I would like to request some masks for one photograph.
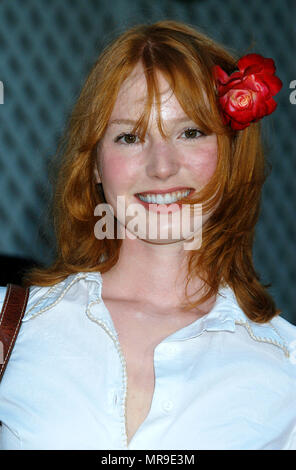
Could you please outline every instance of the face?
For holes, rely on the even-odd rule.
[[[142,142],[132,131],[135,121],[141,116],[146,96],[146,82],[142,65],[138,64],[132,73],[123,84],[120,90],[98,153],[98,162],[99,174],[96,170],[96,181],[102,183],[106,200],[112,207],[115,215],[119,221],[139,238],[154,243],[180,242],[188,237],[179,230],[180,220],[177,216],[185,208],[176,202],[190,190],[189,196],[197,192],[208,183],[216,168],[217,162],[217,139],[215,134],[205,136],[184,112],[163,75],[158,71],[158,81],[161,93],[161,117],[167,140],[162,136],[157,125],[157,111],[155,103],[152,108],[147,132]],[[137,219],[141,226],[137,225],[134,232],[130,217],[118,213],[118,195],[125,209],[135,203],[140,212]],[[146,222],[157,226],[157,236],[154,229],[152,238]],[[164,231],[168,230],[169,235],[166,239],[160,233],[161,226]],[[154,212],[152,220],[147,215]],[[168,206],[171,211],[168,215]],[[179,232],[179,236],[174,235]]]

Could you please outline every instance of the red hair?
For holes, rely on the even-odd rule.
[[[217,133],[218,161],[216,170],[210,181],[193,201],[184,199],[188,203],[202,203],[203,211],[215,208],[203,228],[202,245],[199,250],[185,251],[188,255],[188,272],[186,288],[187,303],[185,309],[194,308],[216,294],[220,285],[228,284],[233,290],[242,309],[251,320],[260,323],[266,322],[279,313],[272,298],[261,283],[252,261],[252,250],[255,226],[259,216],[261,192],[267,173],[267,169],[261,140],[260,123],[254,123],[242,131],[234,131],[222,124],[212,72],[213,65],[219,65],[228,73],[232,73],[236,67],[237,59],[224,48],[192,27],[179,22],[167,20],[150,25],[138,25],[123,33],[106,48],[93,66],[75,106],[64,138],[61,164],[54,198],[54,217],[58,249],[56,261],[49,267],[31,270],[24,279],[24,284],[46,286],[52,285],[77,272],[99,271],[104,274],[118,261],[122,239],[116,239],[116,219],[114,223],[115,239],[97,239],[94,234],[94,227],[97,220],[93,213],[97,204],[106,202],[101,186],[95,183],[94,170],[100,142],[104,134],[121,85],[133,70],[137,63],[142,62],[147,83],[147,100],[144,111],[133,130],[144,136],[148,125],[151,107],[155,97],[159,112],[160,98],[156,74],[159,70],[166,78],[186,114],[206,133]],[[187,285],[196,276],[203,278],[206,294],[197,302],[190,302],[187,293]],[[159,117],[159,130],[164,135],[161,121]]]

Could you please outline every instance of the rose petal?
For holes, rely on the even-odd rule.
[[[241,123],[244,123],[254,119],[255,116],[253,111],[253,107],[245,109],[243,108],[237,108],[233,106],[230,100],[229,99],[226,103],[222,103],[222,108],[226,114],[231,118],[229,119],[234,119]]]
[[[273,75],[263,74],[261,74],[260,77],[260,81],[265,83],[265,84],[269,89],[271,95],[273,96],[278,93],[281,89],[283,85],[282,81],[277,77]]]
[[[238,61],[237,65],[240,71],[244,73],[245,69],[250,66],[255,65],[262,65],[264,61],[264,57],[258,54],[252,53],[244,56]]]
[[[226,93],[231,89],[235,88],[242,82],[241,77],[236,78],[238,79],[229,79],[227,83],[225,84],[220,84],[222,83],[218,82],[218,90],[219,96],[220,96]]]
[[[231,80],[229,81],[233,81],[237,79],[242,79],[243,75],[241,72],[237,71],[235,72],[234,72],[230,75],[229,79]]]
[[[249,109],[247,110],[243,110],[232,113],[230,117],[233,119],[233,118],[238,122],[242,123],[246,123],[251,121],[257,116],[255,115],[254,114],[253,109]]]
[[[213,75],[215,80],[216,80],[224,84],[228,82],[229,78],[228,74],[218,65],[215,65],[212,70]]]
[[[276,109],[277,105],[277,104],[273,98],[270,98],[266,103],[267,110],[266,115],[268,115],[272,113]]]
[[[236,79],[238,80],[231,81],[227,84],[225,85],[221,85],[219,88],[219,95],[221,96],[228,92],[229,90],[236,89],[241,89],[245,87],[242,84],[242,80],[240,79]]]
[[[274,74],[276,70],[275,64],[273,59],[269,58],[264,58],[264,62],[263,66],[264,70],[265,73]]]
[[[265,81],[261,80],[261,75],[259,79],[259,76],[250,75],[245,78],[242,86],[253,91],[261,94],[265,98],[269,98],[271,95],[270,90],[268,86],[265,82]]]
[[[264,69],[262,64],[255,64],[257,65],[252,65],[246,68],[243,73],[243,77],[254,74],[254,75],[257,74],[262,73]]]
[[[236,130],[240,130],[244,129],[250,125],[250,122],[244,123],[240,123],[234,120],[231,120],[230,124],[232,129]]]
[[[238,90],[234,91],[234,90],[228,94],[229,98],[229,103],[233,108],[241,111],[249,109],[253,107],[253,99],[252,92],[251,92],[244,90]],[[242,103],[242,99],[244,99],[243,106]]]
[[[260,119],[266,115],[267,109],[266,102],[269,100],[261,99],[260,94],[257,99],[254,100],[253,112],[254,118]]]

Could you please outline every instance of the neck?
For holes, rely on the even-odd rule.
[[[116,298],[120,298],[124,300],[132,300],[152,304],[164,309],[171,308],[175,309],[185,302],[185,292],[187,271],[188,251],[184,250],[182,242],[163,244],[161,245],[144,241],[137,238],[133,240],[125,237],[121,246],[119,260],[110,270],[102,275],[103,281],[103,295],[114,297],[114,290],[116,290]],[[191,301],[197,301],[205,293],[204,289],[191,298],[191,294],[195,294],[204,284],[197,275],[188,285],[187,293]],[[196,311],[205,312],[209,310],[209,306],[213,304],[213,299],[209,299],[205,304],[201,304]]]

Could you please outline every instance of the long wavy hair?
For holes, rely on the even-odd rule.
[[[160,96],[156,74],[160,71],[165,76],[184,111],[206,134],[216,133],[218,145],[218,159],[216,171],[209,182],[194,199],[184,199],[185,204],[203,203],[203,212],[212,210],[211,215],[203,227],[201,247],[197,250],[184,251],[188,257],[188,268],[185,292],[186,300],[185,310],[196,307],[216,294],[220,286],[227,284],[233,289],[239,304],[249,319],[262,324],[280,313],[267,289],[271,285],[262,285],[253,264],[252,253],[255,226],[259,216],[262,187],[267,176],[269,167],[265,159],[261,136],[260,123],[253,123],[244,130],[234,131],[228,126],[223,126],[217,100],[217,92],[212,74],[212,66],[219,65],[229,74],[236,69],[237,57],[220,45],[192,27],[176,21],[168,20],[150,24],[137,25],[122,34],[105,48],[92,68],[74,108],[63,138],[60,167],[55,190],[53,209],[57,246],[57,257],[49,267],[32,269],[23,279],[23,285],[49,286],[61,281],[72,273],[96,271],[106,272],[118,261],[122,239],[116,239],[116,220],[114,219],[114,239],[97,239],[94,234],[94,227],[98,219],[93,213],[97,204],[106,202],[102,186],[96,183],[94,173],[100,142],[103,137],[121,85],[140,61],[143,66],[147,83],[147,98],[144,111],[133,129],[142,139],[147,129],[152,103],[157,102],[160,132],[165,136],[160,117]],[[204,282],[205,293],[197,302],[191,302],[187,294],[188,282],[198,275]]]

